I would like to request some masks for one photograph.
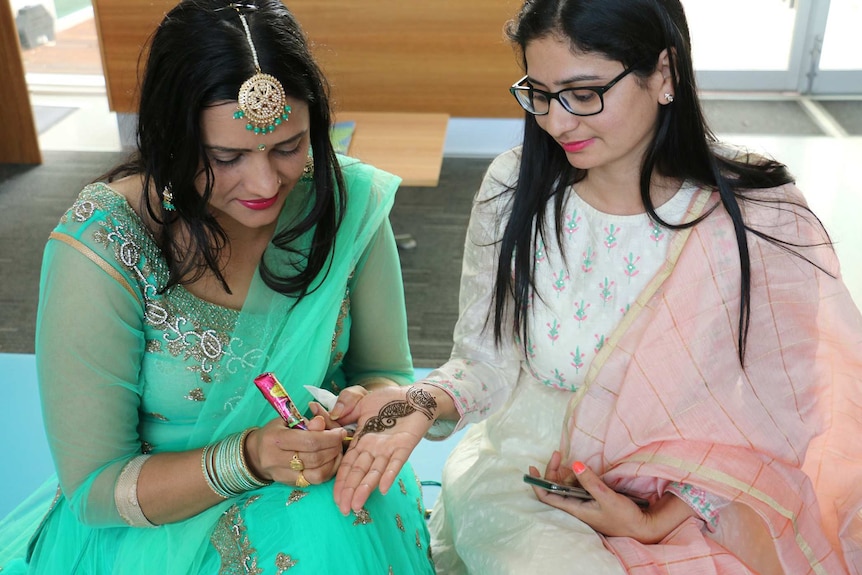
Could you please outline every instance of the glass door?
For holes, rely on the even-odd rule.
[[[805,28],[798,23],[807,17],[804,0],[682,0],[689,23],[692,40],[693,63],[697,72],[699,87],[703,90],[728,91],[796,91],[801,68],[800,31]]]
[[[700,89],[710,91],[725,91],[862,94],[862,50],[852,47],[853,37],[862,31],[862,0],[683,0],[691,31],[693,57]]]
[[[828,13],[825,20],[825,28],[821,36],[815,36],[813,49],[818,57],[812,60],[810,72],[805,92],[821,95],[830,94],[862,94],[862,50],[860,46],[859,35],[862,30],[862,0],[832,0],[828,2]]]

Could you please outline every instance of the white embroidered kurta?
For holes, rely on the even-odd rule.
[[[467,234],[461,282],[460,309],[451,360],[428,376],[427,382],[444,388],[454,397],[462,418],[457,427],[475,423],[449,457],[443,472],[443,490],[431,517],[433,555],[439,573],[507,574],[565,572],[613,574],[624,571],[591,528],[570,515],[539,502],[522,478],[531,464],[543,471],[553,451],[559,448],[566,407],[583,380],[590,363],[632,303],[666,259],[668,242],[674,232],[652,222],[646,214],[619,216],[598,212],[570,190],[564,207],[563,252],[557,248],[552,212],[547,222],[548,238],[535,246],[537,292],[531,297],[526,347],[511,339],[499,349],[494,347],[491,323],[486,322],[492,299],[499,239],[505,226],[509,194],[498,194],[518,176],[519,149],[498,156],[489,169],[474,206]],[[657,211],[661,219],[675,223],[682,220],[696,188],[685,186]]]

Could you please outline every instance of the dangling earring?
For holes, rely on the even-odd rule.
[[[313,157],[309,155],[306,160],[300,180],[303,181],[311,181],[313,178],[314,166],[314,162]]]
[[[674,98],[673,94],[668,92],[663,95],[668,103],[673,103],[674,99]]]
[[[169,186],[165,186],[163,193],[163,197],[162,202],[163,208],[167,211],[175,211],[175,207],[173,203],[173,196]]]

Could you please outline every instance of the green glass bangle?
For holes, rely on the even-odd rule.
[[[202,452],[202,471],[210,489],[220,497],[226,499],[272,484],[272,481],[265,481],[258,478],[250,471],[245,458],[245,441],[249,433],[257,428],[253,427],[231,435],[217,442],[207,445]]]

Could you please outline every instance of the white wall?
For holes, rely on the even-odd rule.
[[[460,118],[450,118],[444,148],[444,157],[486,157],[493,158],[504,151],[521,143],[523,134],[523,119],[517,119]]]

